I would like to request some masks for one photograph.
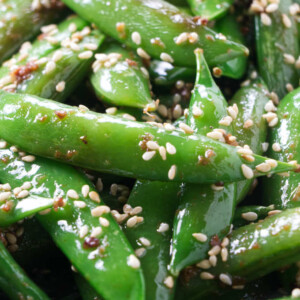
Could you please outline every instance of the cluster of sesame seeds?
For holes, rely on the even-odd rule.
[[[102,68],[109,68],[117,64],[118,60],[119,62],[122,57],[122,54],[118,53],[111,53],[107,54],[103,53],[102,53],[95,54],[95,60],[92,66],[94,72],[96,72],[100,70]]]
[[[266,161],[256,166],[256,170],[260,172],[270,172],[272,168],[273,168],[277,167],[277,163],[276,160],[271,159],[267,159]]]
[[[244,147],[239,146],[235,147],[237,148],[237,153],[240,154],[242,158],[250,162],[253,162],[255,159],[253,155],[253,152],[248,145],[244,145]]]
[[[210,138],[218,141],[221,142],[225,143],[225,138],[224,136],[226,135],[226,131],[223,129],[215,128],[217,129],[213,129],[213,131],[207,133],[206,136]]]
[[[44,9],[50,9],[55,6],[61,6],[57,3],[55,3],[53,4],[51,0],[33,0],[31,4],[31,10],[34,11],[40,11]]]
[[[20,239],[24,233],[23,220],[12,225],[7,228],[1,228],[0,233],[0,240],[8,250],[8,251],[12,253],[17,251],[19,247],[18,243],[18,239]]]
[[[198,34],[195,32],[184,32],[179,35],[180,36],[175,37],[175,39],[174,40],[177,45],[180,45],[187,42],[193,44],[197,42],[198,42],[199,38]]]
[[[277,125],[278,123],[278,117],[276,113],[271,111],[269,112],[268,112],[262,116],[267,122],[269,127],[273,127]]]
[[[131,207],[131,205],[127,204],[126,203],[123,207],[123,214],[120,214],[118,211],[114,210],[113,209],[112,214],[116,221],[120,224],[124,222],[126,219],[126,225],[128,228],[132,228],[141,223],[144,221],[144,218],[140,216],[137,215],[141,213],[142,213],[142,208],[141,206]]]

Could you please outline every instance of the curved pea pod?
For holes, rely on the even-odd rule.
[[[10,254],[1,241],[0,242],[0,288],[13,300],[18,300],[24,297],[34,299],[47,300],[49,299],[46,294],[42,291],[29,279],[25,273],[21,268],[14,260]]]
[[[219,181],[234,181],[241,180],[248,176],[261,176],[267,173],[250,172],[257,165],[265,161],[265,157],[254,155],[255,161],[249,162],[242,158],[235,147],[214,140],[204,136],[187,134],[177,130],[170,132],[153,124],[136,122],[113,116],[92,112],[82,107],[77,108],[29,95],[14,94],[0,91],[0,136],[8,141],[13,142],[24,150],[34,154],[59,160],[75,165],[103,172],[130,177],[154,180],[166,181],[170,180],[200,183],[211,183]],[[176,154],[169,154],[165,160],[165,149],[160,151],[156,148],[152,153],[146,143],[151,140],[164,147],[169,143],[176,148]],[[286,163],[279,162],[269,173],[296,170],[296,167]],[[205,153],[209,148],[213,156],[208,164],[198,164],[199,157],[205,157]],[[191,132],[185,125],[180,124],[184,130]],[[120,144],[124,146],[121,152],[119,148]]]
[[[241,78],[244,74],[246,70],[247,66],[247,60],[248,60],[246,56],[241,56],[234,59],[230,60],[218,65],[213,69],[214,75],[218,77],[221,76],[226,76],[232,78],[237,79]],[[236,19],[238,17],[235,15],[228,15],[216,22],[214,29],[219,32],[223,34],[228,38],[238,43],[244,44],[245,40],[238,23]]]
[[[93,73],[90,79],[92,85],[98,97],[111,105],[135,107],[140,108],[144,108],[148,107],[153,110],[156,108],[151,96],[149,77],[147,70],[143,67],[141,59],[133,52],[117,44],[108,44],[102,52],[95,55],[96,60],[93,64]]]
[[[192,11],[195,15],[200,16],[207,19],[208,20],[213,20],[221,17],[226,14],[226,13],[234,1],[232,0],[210,0],[206,1],[188,0],[188,2],[190,6]]]
[[[100,204],[100,199],[94,188],[84,175],[68,166],[41,158],[36,158],[32,163],[24,162],[18,155],[6,147],[0,151],[0,180],[13,186],[21,186],[24,181],[31,183],[32,187],[29,191],[31,195],[54,198],[53,208],[42,212],[37,217],[39,221],[52,237],[54,241],[75,267],[93,287],[96,291],[106,299],[144,299],[144,287],[143,276],[137,259],[128,241],[111,215],[107,206]],[[124,280],[119,281],[113,280],[121,273]],[[14,210],[13,205],[9,209]]]
[[[38,1],[26,0],[9,0],[1,3],[0,20],[0,62],[2,62],[14,53],[20,46],[23,42],[29,40],[38,34],[40,27],[46,24],[48,24],[59,19],[62,14],[63,10],[62,11],[63,6],[61,2],[57,1],[53,1],[47,5],[42,4]]]
[[[300,140],[299,136],[300,128],[300,87],[286,96],[282,101],[278,107],[277,114],[279,121],[277,125],[271,130],[269,151],[270,157],[275,158],[273,159],[279,158],[287,162],[300,161]],[[287,177],[285,176],[274,176],[265,181],[264,186],[266,203],[271,204],[275,204],[276,208],[282,209],[299,206],[300,196],[300,175],[298,172]]]
[[[287,92],[287,84],[291,85],[295,87],[298,86],[299,76],[295,65],[295,61],[299,56],[299,48],[297,34],[297,28],[294,19],[290,16],[289,9],[293,1],[289,0],[286,0],[284,1],[280,1],[278,9],[272,13],[267,14],[263,12],[258,14],[255,19],[256,44],[259,70],[262,77],[271,92],[275,92],[281,100]],[[252,10],[255,11],[252,5]]]
[[[233,231],[229,238],[230,240],[229,246],[222,248],[228,255],[225,261],[219,259],[216,267],[205,270],[195,269],[188,274],[193,274],[188,278],[182,278],[184,283],[178,288],[178,299],[198,299],[204,296],[209,292],[220,289],[220,282],[225,286],[242,286],[247,282],[265,275],[284,266],[295,262],[299,260],[300,239],[300,211],[298,207],[293,209],[289,209],[279,214],[266,218],[263,222],[247,225]]]
[[[173,299],[174,295],[174,280],[168,270],[168,266],[170,259],[170,242],[172,235],[171,225],[173,220],[174,214],[178,204],[178,198],[179,188],[178,183],[171,183],[148,181],[140,181],[138,180],[133,188],[126,206],[124,206],[124,212],[128,210],[129,214],[135,210],[143,210],[138,214],[144,218],[144,222],[136,227],[131,227],[127,221],[124,226],[124,230],[127,237],[135,249],[136,253],[140,255],[141,265],[144,273],[146,285],[146,299]]]
[[[198,185],[184,184],[182,188],[179,208],[174,220],[174,227],[172,243],[172,253],[170,267],[172,274],[177,275],[185,267],[193,264],[204,258],[209,248],[210,240],[215,236],[222,237],[228,233],[233,215],[236,193],[236,184],[222,184],[221,187],[208,185]],[[203,55],[202,51],[196,50],[197,70],[197,77],[190,104],[187,122],[197,133],[206,134],[217,128],[222,127],[219,122],[227,115],[227,103],[221,92],[212,77]],[[202,159],[204,160],[209,159],[210,152],[208,151]],[[198,232],[202,234],[203,240],[196,239]],[[227,130],[232,128],[223,126]]]
[[[204,49],[206,56],[209,65],[214,65],[234,58],[240,56],[248,55],[248,49],[242,45],[231,41],[222,39],[222,37],[212,30],[200,24],[199,18],[193,18],[183,13],[173,5],[161,0],[144,0],[131,2],[131,0],[119,0],[111,1],[108,6],[105,0],[84,2],[72,0],[64,0],[63,2],[85,19],[96,24],[100,30],[117,40],[137,50],[137,53],[143,58],[148,59],[151,57],[174,63],[180,66],[195,66],[195,62],[192,54],[194,50],[199,47]]]
[[[262,117],[268,111],[265,111],[265,107],[272,110],[276,109],[272,102],[268,97],[268,91],[264,83],[259,79],[253,81],[247,86],[242,87],[234,96],[230,103],[232,107],[236,106],[238,113],[236,114],[236,118],[233,123],[233,130],[238,142],[241,147],[248,145],[253,152],[259,154],[263,154],[263,144],[266,140],[268,127],[266,120]],[[253,180],[245,180],[237,183],[237,203],[240,203],[247,194],[252,184]]]

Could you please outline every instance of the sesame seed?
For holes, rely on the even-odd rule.
[[[78,58],[83,59],[88,59],[92,57],[93,56],[93,52],[89,50],[87,51],[85,51],[79,54],[78,57]]]
[[[200,262],[196,264],[196,266],[203,269],[207,269],[211,268],[211,264],[209,260],[208,259],[204,259],[206,260],[203,260]]]
[[[26,198],[29,194],[29,192],[27,190],[23,190],[19,193],[17,193],[19,194],[15,197],[19,199]]]
[[[157,232],[161,233],[165,232],[169,230],[169,225],[166,223],[160,223],[159,228],[158,226]]]
[[[220,253],[221,249],[221,247],[217,245],[215,246],[214,246],[208,251],[208,255],[211,256],[215,255],[216,256]]]
[[[202,242],[206,242],[207,240],[207,236],[205,234],[201,233],[193,233],[192,235],[197,241]]]
[[[4,183],[6,184],[0,184],[0,192],[1,190],[4,191],[11,191],[11,187],[9,183]]]
[[[290,19],[286,14],[282,14],[282,20],[283,24],[286,28],[290,28],[292,25],[292,23]]]
[[[128,214],[131,213],[132,210],[132,206],[128,204],[125,204],[123,207],[123,212]]]
[[[219,275],[219,277],[220,281],[227,285],[231,286],[232,285],[232,281],[231,277],[226,274],[223,273]]]
[[[21,187],[21,189],[26,190],[28,190],[32,188],[32,186],[30,182],[24,182]]]
[[[66,196],[72,199],[79,199],[79,198],[78,194],[75,190],[71,189],[69,190],[68,190],[66,195],[68,195]]]
[[[28,156],[23,156],[22,159],[22,161],[30,163],[35,161],[35,156],[31,155],[26,155]]]
[[[17,147],[16,146],[12,146],[11,145],[10,150],[15,153],[19,151]]]
[[[299,56],[295,63],[295,67],[298,69],[300,69],[300,56]]]
[[[267,112],[275,112],[277,109],[272,100],[269,100],[266,104],[264,108]]]
[[[144,247],[140,247],[141,248],[137,248],[135,251],[135,253],[137,257],[141,257],[144,256],[145,252],[146,254],[146,249]]]
[[[87,196],[88,196],[90,188],[89,185],[83,185],[81,191],[82,194],[85,199]]]
[[[232,121],[233,121],[232,117],[230,116],[226,116],[222,118],[219,122],[220,125],[226,126],[230,126]]]
[[[169,180],[173,180],[175,178],[177,169],[176,165],[172,165],[168,172],[168,176]]]
[[[183,130],[186,134],[192,134],[194,132],[192,128],[186,124],[181,122],[180,124],[179,122],[179,128]]]
[[[242,218],[249,222],[257,220],[258,216],[255,212],[245,212],[247,213],[243,213],[241,214]]]
[[[141,35],[137,32],[133,32],[131,36],[132,41],[137,45],[140,45],[141,43]]]
[[[147,148],[151,150],[155,150],[159,149],[159,146],[157,142],[153,141],[148,141],[146,144]]]
[[[8,200],[11,196],[11,192],[7,191],[9,192],[4,192],[0,193],[0,202],[2,202]]]
[[[268,212],[268,216],[270,216],[278,214],[282,212],[281,210],[273,210]]]
[[[277,167],[278,164],[276,160],[272,159],[268,159],[264,162],[267,163],[269,165],[270,165],[271,168],[273,168]]]
[[[83,201],[76,201],[76,199],[73,203],[75,207],[80,208],[81,209],[86,207],[86,203]]]
[[[166,150],[164,146],[160,146],[159,149],[159,153],[163,160],[166,160]]]
[[[115,107],[111,107],[109,108],[108,108],[105,110],[107,114],[112,115],[113,115],[117,112],[117,108]]]
[[[291,297],[294,298],[299,298],[300,296],[300,289],[298,288],[296,288],[292,290]]]
[[[168,123],[164,123],[163,125],[166,131],[167,130],[168,131],[172,131],[176,129],[174,126]]]
[[[226,262],[228,258],[228,252],[227,248],[222,248],[221,251],[221,258],[223,262]]]
[[[296,61],[294,56],[290,54],[285,53],[283,54],[284,60],[284,62],[288,64],[295,64]]]
[[[203,115],[203,110],[201,109],[197,106],[193,106],[192,111],[193,116],[197,118],[198,117]]]
[[[220,191],[224,189],[224,186],[219,186],[215,184],[213,184],[212,183],[211,188],[216,191]]]
[[[175,38],[175,43],[178,45],[187,41],[189,36],[188,33],[184,32],[182,33],[178,36]]]
[[[127,227],[131,228],[135,226],[137,224],[138,220],[137,218],[139,217],[135,216],[132,216],[134,217],[129,218],[126,223]]]
[[[210,280],[214,279],[214,275],[208,272],[201,272],[200,274],[200,278],[204,280]]]
[[[194,32],[191,32],[188,37],[189,42],[192,44],[196,43],[199,39],[199,37],[198,33]]]
[[[121,116],[124,118],[132,121],[136,121],[136,118],[133,116],[127,113],[126,113]]]
[[[276,142],[274,143],[273,143],[272,147],[273,151],[278,152],[282,151],[281,150],[280,144]]]
[[[238,112],[238,107],[235,103],[233,106],[229,106],[227,109],[227,110],[229,114],[232,118],[233,120],[236,119]]]
[[[147,238],[143,237],[139,238],[140,243],[144,246],[147,247],[148,247],[152,244],[151,243]]]
[[[0,141],[0,149],[4,149],[7,148],[7,142],[5,141]]]
[[[127,265],[133,268],[134,269],[138,269],[140,267],[140,263],[139,259],[135,256],[131,254],[127,259]]]
[[[166,148],[167,154],[168,152],[171,156],[172,155],[176,154],[176,150],[175,146],[170,143],[167,142],[166,144]]]
[[[138,48],[137,50],[137,54],[141,57],[145,59],[150,59],[151,58],[148,53],[141,48]]]
[[[294,90],[293,86],[291,85],[293,84],[287,83],[286,86],[287,91],[290,92]]]
[[[143,160],[148,161],[150,160],[155,156],[156,152],[157,151],[149,151],[145,152],[142,156]]]
[[[212,267],[215,267],[217,264],[217,257],[214,255],[213,255],[209,257],[209,261]]]
[[[91,210],[92,216],[95,217],[99,217],[110,212],[110,208],[108,206],[104,205],[100,206],[99,206]]]
[[[142,212],[142,210],[143,210],[141,206],[136,206],[135,208],[131,209],[132,210],[128,213],[131,215],[136,215]]]
[[[89,108],[81,104],[78,106],[80,112],[84,113],[90,110],[89,109]]]
[[[262,24],[266,26],[270,26],[272,23],[272,21],[270,17],[265,13],[261,13],[261,20]]]
[[[174,280],[172,276],[167,276],[164,281],[165,286],[171,289],[174,287]]]
[[[12,245],[17,243],[17,239],[15,235],[11,233],[7,232],[9,233],[6,233],[5,237],[9,243],[9,244],[13,244]]]
[[[175,62],[174,61],[174,59],[168,54],[164,52],[163,51],[160,55],[160,59],[163,61],[171,63]]]
[[[59,92],[63,92],[65,88],[66,83],[64,82],[66,81],[63,81],[59,82],[56,86],[56,91]]]
[[[102,225],[104,227],[108,227],[110,223],[109,222],[106,218],[100,217],[99,219],[100,225]]]
[[[253,152],[250,148],[249,146],[245,145],[242,149],[239,145],[237,148],[237,153],[247,155],[252,155],[253,153]]]
[[[55,62],[59,61],[63,56],[63,54],[61,50],[57,50],[56,52],[55,50],[54,56],[53,54],[52,60]]]
[[[273,3],[269,4],[266,8],[266,12],[268,13],[272,13],[276,11],[277,9],[278,11],[278,4],[276,3]]]
[[[253,178],[254,174],[252,169],[251,168],[244,164],[242,164],[241,167],[242,172],[245,177],[245,178],[249,179]]]
[[[50,61],[46,64],[44,73],[47,74],[48,74],[55,70],[56,66],[56,63],[54,61]]]
[[[207,132],[206,136],[215,140],[222,140],[223,138],[223,134],[221,132],[215,131],[213,131],[208,133]]]
[[[243,126],[246,130],[247,129],[253,126],[254,124],[254,123],[251,119],[247,119],[249,120],[246,120]]]
[[[262,163],[256,166],[256,170],[258,170],[260,172],[269,172],[271,170],[271,166],[267,163]]]
[[[52,24],[48,25],[41,27],[41,32],[44,33],[48,33],[52,31],[57,29],[57,25],[55,24]],[[25,42],[22,46],[22,47],[25,46]],[[26,43],[26,49],[27,47],[27,41]]]
[[[101,235],[102,231],[102,228],[100,227],[96,227],[92,229],[91,236],[92,237],[96,238],[97,237],[100,235]]]
[[[227,247],[229,244],[229,240],[226,236],[222,241],[221,246],[223,247]]]
[[[39,212],[39,215],[46,215],[51,212],[51,209],[49,208],[44,210]]]
[[[14,188],[13,192],[15,196],[16,196],[23,190],[19,187],[15,188]]]
[[[101,199],[100,201],[100,197],[98,193],[94,191],[90,191],[92,192],[89,192],[89,197],[91,200],[95,202],[100,203]]]
[[[71,23],[68,28],[69,31],[71,32],[75,32],[77,29],[77,27],[75,23]]]

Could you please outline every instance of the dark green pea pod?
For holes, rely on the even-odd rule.
[[[244,74],[246,70],[247,66],[247,60],[248,60],[246,56],[241,56],[218,65],[214,69],[214,75],[218,77],[219,76],[226,76],[235,79],[240,79]],[[235,15],[228,15],[216,22],[214,29],[218,32],[222,33],[228,38],[238,43],[244,44],[245,40],[240,28],[240,26],[236,19],[238,17]]]
[[[27,298],[28,299],[32,299],[47,300],[49,299],[46,294],[42,291],[29,279],[25,273],[21,268],[14,260],[10,254],[1,241],[0,242],[0,288],[9,296],[11,300],[18,300]]]
[[[268,101],[269,101],[267,88],[263,82],[259,79],[253,81],[247,86],[242,87],[234,96],[229,105],[236,105],[238,109],[238,113],[236,119],[233,123],[233,130],[238,142],[240,146],[248,145],[253,152],[259,154],[263,153],[262,143],[266,141],[268,127],[266,121],[262,115],[266,113],[265,108]],[[237,203],[243,200],[249,191],[253,181],[251,180],[237,182]]]
[[[90,79],[95,92],[99,98],[111,105],[135,107],[150,110],[155,110],[155,104],[151,97],[150,85],[148,72],[143,66],[141,59],[136,54],[130,50],[126,49],[120,45],[113,43],[108,45],[103,49],[101,49],[101,53],[96,54],[96,60],[93,65],[93,69],[94,71]]]
[[[227,184],[218,189],[210,185],[195,185],[183,184],[182,189],[180,203],[177,214],[175,215],[173,236],[172,243],[172,254],[170,266],[171,271],[175,276],[185,267],[193,264],[205,258],[206,254],[210,247],[210,240],[216,235],[221,238],[228,233],[233,215],[235,205],[236,189],[236,184]],[[206,134],[214,129],[222,127],[219,123],[227,114],[227,102],[212,77],[201,50],[196,50],[197,70],[197,77],[190,104],[187,122],[197,133]],[[192,235],[200,232],[206,236],[206,240],[201,242]],[[207,155],[201,159],[209,159]],[[228,130],[232,128],[223,126]]]
[[[263,13],[258,14],[255,18],[256,46],[257,50],[258,63],[260,74],[271,92],[275,92],[281,100],[287,92],[287,84],[290,84],[295,87],[299,85],[299,75],[295,65],[295,61],[299,56],[299,45],[297,35],[297,27],[293,17],[290,17],[289,8],[293,2],[290,0],[284,0],[279,2],[279,7],[275,12],[267,14]]]
[[[266,161],[265,157],[254,155],[255,161],[250,162],[242,158],[237,148],[201,135],[193,135],[185,133],[192,131],[183,124],[179,124],[185,132],[177,130],[170,131],[155,124],[143,123],[113,116],[92,112],[83,107],[73,107],[30,95],[7,93],[0,90],[0,136],[9,142],[13,142],[22,149],[34,154],[59,160],[75,165],[103,172],[130,177],[163,181],[172,180],[199,183],[213,183],[219,181],[228,182],[242,180],[247,176],[260,176],[271,173],[296,170],[296,166],[280,162],[267,173],[252,172],[257,165]],[[165,149],[159,153],[159,149],[150,150],[146,143],[151,140],[164,147],[169,143],[175,147],[177,153],[166,154]],[[202,164],[198,162],[208,149],[214,152],[209,164]],[[122,143],[122,152],[118,147]]]
[[[273,159],[279,158],[287,162],[296,161],[300,162],[300,140],[299,136],[300,128],[300,87],[286,96],[281,102],[278,107],[277,114],[279,121],[277,125],[271,130],[270,137],[270,144],[269,151],[270,157],[275,158]],[[270,204],[274,204],[276,208],[281,209],[294,207],[298,207],[300,202],[300,175],[298,172],[287,177],[285,176],[274,176],[266,180],[265,179],[264,187],[266,203]]]
[[[124,226],[125,233],[131,244],[141,256],[141,263],[145,278],[146,286],[146,299],[173,299],[175,286],[174,281],[168,270],[168,266],[170,259],[170,241],[172,236],[172,232],[171,228],[174,216],[178,203],[179,188],[178,183],[171,183],[148,181],[137,181],[131,193],[127,204],[133,208],[137,207],[141,207],[143,211],[139,214],[144,218],[144,223],[134,228]]]
[[[54,207],[36,216],[42,225],[50,234],[54,241],[75,267],[93,287],[96,291],[106,299],[144,299],[144,284],[139,262],[135,257],[128,241],[111,215],[105,210],[99,223],[99,214],[92,210],[99,206],[100,199],[92,185],[84,175],[67,166],[41,158],[37,158],[31,163],[25,162],[16,154],[7,148],[0,150],[0,180],[13,186],[21,186],[24,181],[30,182],[32,187],[29,191],[31,195],[54,198]],[[124,280],[116,281],[115,277],[121,274]]]
[[[74,278],[77,286],[78,286],[79,291],[82,298],[82,300],[103,300],[103,298],[98,294],[95,291],[82,276],[78,274],[74,274]]]
[[[213,20],[221,17],[224,16],[234,1],[232,0],[208,0],[202,1],[192,0],[188,0],[188,2],[194,15],[199,16],[208,20]]]
[[[86,2],[71,0],[62,1],[82,17],[91,22],[96,24],[100,30],[117,40],[135,49],[140,56],[146,59],[151,57],[175,63],[180,66],[195,66],[195,62],[192,53],[197,48],[203,48],[206,54],[206,58],[209,65],[213,66],[240,56],[247,56],[249,51],[245,46],[225,39],[214,31],[201,24],[198,17],[194,19],[187,15],[171,4],[160,0],[143,0],[139,1],[123,0],[116,0],[109,3],[103,0]]]
[[[201,270],[194,267],[188,272],[187,277],[182,277],[181,285],[178,288],[178,292],[177,299],[199,299],[211,291],[220,290],[222,286],[242,287],[246,282],[256,279],[282,267],[300,260],[300,208],[293,209],[289,209],[279,214],[268,217],[260,223],[250,224],[233,231],[229,237],[230,241],[228,248],[222,248],[227,250],[228,256],[225,262],[219,259],[216,266],[207,270]]]
[[[23,42],[29,40],[38,34],[41,26],[57,21],[63,12],[63,4],[59,1],[52,1],[47,5],[43,4],[39,1],[25,0],[8,0],[1,3],[0,20],[0,63],[12,55],[20,46]]]

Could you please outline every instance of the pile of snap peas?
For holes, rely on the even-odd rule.
[[[33,300],[59,299],[110,300],[252,299],[300,299],[300,0],[168,0],[21,0],[0,0],[0,299]]]

